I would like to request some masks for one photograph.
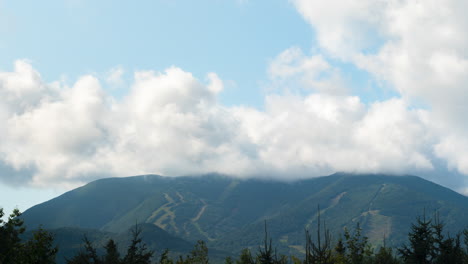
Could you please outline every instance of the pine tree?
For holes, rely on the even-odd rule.
[[[357,223],[354,233],[352,234],[345,228],[344,236],[346,240],[346,259],[347,263],[354,264],[361,264],[365,262],[372,255],[372,251],[371,246],[368,242],[368,238],[362,235],[362,229],[359,223]]]
[[[236,264],[254,264],[255,262],[249,249],[247,248],[246,248],[242,250],[238,260],[236,260]]]
[[[18,209],[14,209],[7,219],[8,220],[3,220],[4,213],[2,208],[0,208],[0,263],[5,264],[19,264],[28,263],[40,264],[44,263],[51,264],[55,263],[55,259],[58,249],[53,244],[54,237],[51,233],[41,228],[33,233],[32,238],[27,241],[23,242],[20,237],[26,230],[20,217],[21,213]]]
[[[105,246],[105,248],[104,246],[106,252],[103,258],[103,263],[106,264],[121,264],[120,255],[117,249],[117,245],[115,243],[113,239],[109,239],[109,240]]]
[[[84,246],[84,250],[80,250],[75,256],[70,259],[66,259],[66,263],[69,264],[100,264],[102,263],[99,257],[98,257],[96,248],[93,246],[91,242],[85,234],[83,238]]]
[[[57,247],[53,245],[54,238],[51,233],[41,228],[33,233],[33,237],[24,244],[22,251],[22,263],[47,264],[54,264],[55,262],[56,255],[58,251]]]
[[[306,235],[306,255],[305,264],[325,264],[332,263],[332,257],[331,253],[332,251],[331,240],[331,236],[329,231],[326,227],[324,221],[323,236],[322,234],[320,212],[320,208],[318,205],[317,235],[316,242],[313,241],[310,234],[308,230],[305,231]]]
[[[272,238],[268,239],[267,225],[265,219],[265,225],[264,223],[265,229],[265,233],[264,244],[263,248],[259,246],[259,252],[257,256],[258,262],[261,264],[274,264],[275,262],[275,256],[272,247]]]
[[[153,251],[148,250],[146,244],[142,242],[141,236],[141,229],[136,224],[135,227],[132,231],[132,238],[131,243],[127,250],[127,253],[123,259],[123,263],[128,264],[150,264],[153,256]]]
[[[384,234],[383,245],[379,250],[375,256],[372,262],[374,264],[398,264],[400,263],[398,259],[393,255],[393,251],[392,248],[386,247],[386,237]]]
[[[223,263],[228,264],[234,264],[234,262],[231,256],[229,256],[225,258],[225,262]]]
[[[342,238],[342,235],[340,234],[339,238],[334,248],[334,253],[332,257],[333,259],[333,263],[338,264],[345,264],[346,262],[346,258],[345,254],[346,252],[346,248]]]
[[[20,263],[20,261],[22,246],[20,236],[22,234],[25,232],[25,228],[23,226],[23,221],[19,218],[21,214],[18,209],[14,209],[6,221],[4,221],[2,217],[4,216],[3,208],[0,208],[0,263],[5,264],[13,264]]]
[[[434,231],[432,228],[432,220],[430,219],[426,220],[425,216],[422,217],[424,218],[418,217],[416,221],[416,224],[412,224],[410,233],[408,235],[409,245],[405,245],[398,250],[403,259],[405,263],[424,264],[430,264],[435,257],[434,240]]]
[[[398,264],[399,262],[393,255],[392,249],[390,248],[385,247],[381,247],[375,256],[373,262],[371,263],[378,264]]]
[[[169,257],[169,250],[167,249],[165,249],[161,255],[159,260],[159,264],[173,264],[173,260]]]
[[[208,250],[204,241],[202,240],[198,240],[197,243],[191,253],[190,258],[190,263],[201,264],[207,264],[209,263]]]
[[[464,263],[468,264],[468,229],[466,229],[463,231],[465,247],[465,251],[464,256],[465,254]]]

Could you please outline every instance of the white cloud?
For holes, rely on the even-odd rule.
[[[468,37],[465,33],[468,29],[468,19],[464,11],[468,8],[468,2],[457,0],[442,1],[430,0],[426,1],[388,0],[339,1],[293,0],[293,4],[317,32],[317,45],[326,55],[354,65],[371,73],[376,79],[385,81],[393,87],[408,104],[409,109],[424,104],[426,109],[424,116],[426,129],[432,140],[425,145],[430,152],[446,161],[450,168],[455,169],[464,174],[468,174],[468,156],[465,150],[468,132],[468,120],[465,113],[468,112],[468,74],[468,51],[466,47],[468,43]],[[422,164],[426,163],[422,159],[415,157]]]
[[[428,171],[434,168],[433,155],[447,161],[449,167],[468,175],[466,137],[457,130],[446,131],[447,123],[438,121],[435,110],[414,108],[403,98],[393,98],[365,105],[357,96],[347,95],[345,86],[339,93],[314,87],[305,95],[294,95],[286,92],[266,95],[264,111],[248,107],[224,107],[216,98],[223,88],[223,81],[214,73],[207,74],[207,83],[202,83],[191,74],[175,67],[169,68],[163,72],[147,71],[136,72],[127,96],[117,101],[101,87],[100,80],[93,76],[84,76],[71,86],[58,82],[46,84],[28,62],[17,61],[13,72],[0,72],[0,94],[6,99],[0,102],[0,133],[3,139],[0,143],[0,169],[18,172],[9,175],[14,178],[3,181],[41,186],[54,184],[68,186],[101,177],[157,173],[167,175],[180,175],[215,171],[243,176],[256,175],[299,177],[319,176],[337,171],[404,173],[408,171]],[[340,74],[321,54],[307,57],[298,48],[290,48],[272,61],[269,69],[272,80],[286,83],[297,78],[333,85]]]
[[[279,54],[269,65],[269,76],[276,82],[278,87],[291,89],[291,87],[297,87],[302,89],[306,89],[327,94],[346,94],[347,91],[341,76],[339,69],[330,65],[322,55],[316,55],[308,57],[297,47],[292,47]]]
[[[3,139],[0,143],[0,156],[3,163],[19,172],[25,169],[33,169],[29,183],[37,185],[73,183],[75,181],[85,181],[90,178],[114,175],[130,175],[142,173],[157,173],[173,175],[211,171],[238,172],[250,166],[249,161],[241,148],[248,148],[248,142],[244,143],[236,130],[237,122],[228,111],[217,103],[216,94],[222,90],[222,81],[213,73],[208,74],[209,84],[205,85],[186,72],[178,68],[170,68],[162,73],[148,71],[135,73],[135,79],[128,95],[118,102],[104,92],[98,79],[92,76],[83,76],[71,87],[59,83],[44,84],[37,72],[26,61],[18,61],[14,71],[0,74],[0,93],[7,99],[0,102],[2,128],[0,130]],[[14,179],[3,179],[14,183]]]
[[[224,88],[224,85],[222,80],[218,77],[216,73],[210,72],[212,73],[208,73],[207,77],[210,83],[208,86],[208,89],[212,92],[216,94],[221,92]]]
[[[384,172],[403,173],[409,169],[431,169],[432,165],[424,151],[424,145],[428,142],[429,138],[424,137],[424,124],[419,120],[418,113],[407,110],[403,102],[399,100],[392,100],[375,104],[368,110],[357,97],[349,96],[334,96],[319,94],[315,94],[305,97],[271,96],[266,99],[266,112],[259,112],[253,109],[237,109],[236,114],[237,118],[242,120],[243,128],[258,148],[260,157],[263,163],[279,172],[289,174],[296,172],[300,174],[319,175],[337,171],[368,172]]]
[[[224,88],[224,81],[215,73],[208,73],[203,82],[178,67],[171,67],[162,72],[150,71],[136,71],[132,82],[123,82],[123,67],[112,68],[101,80],[95,76],[82,76],[72,86],[63,82],[46,83],[28,61],[18,60],[12,72],[0,72],[0,171],[9,171],[1,175],[5,182],[36,185],[72,185],[100,177],[157,173],[167,175],[180,175],[214,171],[245,176],[261,174],[294,177],[311,177],[339,171],[358,172],[385,172],[400,173],[437,170],[441,159],[449,169],[468,175],[468,103],[468,44],[468,20],[464,12],[468,6],[464,1],[458,1],[352,0],[291,0],[316,33],[317,46],[312,54],[305,54],[300,48],[290,47],[271,60],[268,70],[272,88],[265,98],[265,110],[248,107],[225,107],[217,101]],[[344,67],[336,61],[366,70],[379,81],[387,82],[397,93],[396,97],[369,103],[351,94],[343,78]],[[128,94],[117,101],[101,87],[103,82],[115,87],[128,89]]]
[[[373,104],[369,109],[356,96],[316,93],[303,96],[272,94],[266,97],[265,111],[247,107],[223,107],[216,99],[224,84],[215,73],[208,74],[208,84],[201,83],[189,73],[174,67],[163,72],[145,71],[136,72],[133,83],[127,96],[117,102],[105,92],[95,76],[82,76],[72,87],[61,83],[45,84],[28,62],[17,61],[15,71],[0,73],[0,93],[10,100],[1,101],[2,119],[0,150],[1,161],[12,170],[23,172],[21,180],[32,185],[70,184],[104,176],[122,176],[149,173],[176,175],[217,171],[242,176],[259,174],[288,175],[292,177],[317,176],[336,171],[376,172],[380,171],[403,172],[408,168],[428,169],[432,166],[423,149],[430,138],[425,136],[425,125],[418,110],[409,110],[403,101],[396,99]],[[324,61],[319,61],[319,70],[331,67]],[[31,174],[29,179],[24,177],[24,169]],[[16,183],[19,179],[3,179]],[[284,74],[279,70],[275,70],[278,75]]]
[[[106,77],[106,82],[113,87],[121,87],[124,83],[123,76],[125,72],[123,68],[124,67],[119,66],[114,68],[107,72]]]
[[[317,39],[320,45],[327,53],[340,58],[348,58],[353,55],[358,51],[371,48],[379,42],[379,28],[377,27],[381,22],[381,10],[385,8],[389,1],[367,0],[362,0],[358,1],[350,0],[332,0],[328,1],[306,0],[292,0],[292,2],[303,16],[314,28],[317,34]]]

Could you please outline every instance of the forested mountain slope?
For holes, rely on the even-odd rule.
[[[405,239],[411,224],[417,215],[432,215],[436,210],[442,221],[446,223],[446,230],[453,232],[466,228],[468,224],[468,198],[444,187],[414,176],[359,175],[339,174],[323,177],[291,182],[252,179],[242,180],[225,176],[211,174],[197,177],[179,177],[173,178],[151,175],[97,180],[44,203],[35,206],[23,213],[23,217],[29,230],[42,225],[47,228],[75,227],[97,229],[102,231],[119,232],[126,230],[136,223],[148,223],[159,227],[176,236],[192,242],[201,239],[206,241],[209,246],[228,251],[235,252],[246,247],[257,247],[263,238],[263,224],[266,219],[269,231],[278,249],[284,252],[296,253],[301,250],[304,243],[304,228],[314,229],[316,225],[318,208],[320,206],[321,216],[336,238],[346,226],[352,230],[358,221],[366,234],[374,245],[381,243],[385,234],[389,245],[398,245]]]

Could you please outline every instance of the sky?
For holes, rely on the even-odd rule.
[[[468,195],[468,93],[468,17],[463,13],[468,7],[468,2],[461,0],[436,1],[432,0],[201,0],[197,1],[179,0],[102,1],[80,0],[0,0],[0,206],[9,212],[15,207],[23,210],[95,179],[147,174],[174,176],[214,172],[243,177],[264,177],[290,180],[327,175],[336,172],[406,174],[414,174],[443,185]]]

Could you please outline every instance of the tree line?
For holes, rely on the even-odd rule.
[[[444,225],[439,219],[438,215],[428,218],[424,215],[417,218],[411,226],[407,242],[400,247],[396,248],[387,247],[384,239],[383,247],[375,248],[371,245],[358,222],[353,230],[344,229],[343,234],[334,242],[325,222],[321,220],[319,214],[316,228],[313,232],[305,229],[305,252],[301,257],[278,254],[268,233],[266,221],[263,242],[258,248],[244,248],[237,257],[228,257],[224,260],[224,264],[453,264],[468,264],[468,229],[453,235],[444,232]],[[171,258],[168,248],[157,256],[153,250],[149,250],[141,238],[141,230],[136,226],[132,231],[132,240],[125,253],[121,255],[114,240],[109,239],[103,248],[104,254],[98,254],[98,250],[88,238],[84,236],[82,249],[74,256],[66,260],[66,264],[206,264],[210,263],[207,246],[203,240],[198,241],[189,255]],[[23,241],[20,237],[25,231],[19,210],[15,209],[6,220],[2,220],[4,215],[2,207],[0,210],[0,264],[55,264],[58,248],[54,243],[53,234],[41,228],[35,231],[30,239]]]

